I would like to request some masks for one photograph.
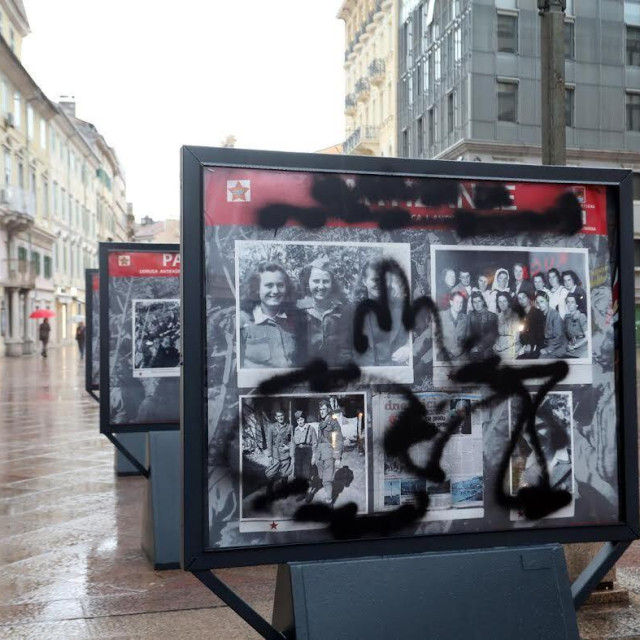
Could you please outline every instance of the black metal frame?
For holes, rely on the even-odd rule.
[[[100,243],[99,247],[100,301],[100,367],[101,374],[100,391],[100,432],[106,435],[116,433],[129,433],[179,429],[179,422],[134,423],[122,424],[111,424],[110,419],[110,392],[109,359],[110,337],[109,312],[109,279],[108,260],[110,252],[138,252],[142,253],[165,252],[176,252],[180,250],[180,245],[174,244],[110,243]],[[124,455],[138,468],[143,468],[138,461],[137,465],[132,458],[123,451]]]
[[[181,162],[182,175],[181,260],[182,302],[181,308],[183,334],[190,337],[183,344],[183,373],[181,385],[181,415],[183,450],[183,507],[181,564],[184,569],[197,572],[219,567],[354,557],[416,553],[431,551],[540,544],[606,541],[622,543],[639,537],[637,424],[636,417],[633,256],[632,174],[629,170],[469,163],[287,153],[183,146]],[[620,524],[579,526],[365,540],[245,547],[215,550],[208,548],[206,515],[207,499],[207,431],[203,390],[206,384],[206,343],[204,313],[204,193],[203,170],[215,166],[358,174],[393,175],[463,179],[516,180],[520,182],[541,182],[606,185],[616,189],[618,244],[613,248],[619,268],[620,316],[619,370],[621,383],[618,440],[618,465],[621,519]],[[601,566],[608,564],[607,556]]]
[[[94,392],[99,391],[99,385],[92,382],[92,364],[93,355],[92,340],[94,328],[93,323],[93,276],[99,273],[99,269],[85,269],[85,303],[86,311],[85,334],[85,390],[99,403],[99,396]]]

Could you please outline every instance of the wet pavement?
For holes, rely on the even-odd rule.
[[[179,571],[154,571],[140,548],[145,480],[137,477],[118,478],[114,471],[114,450],[110,442],[98,433],[98,404],[84,391],[83,372],[75,348],[52,350],[47,360],[37,356],[0,360],[0,638],[32,639],[141,638],[241,640],[260,637],[189,574]],[[629,606],[585,606],[579,613],[580,634],[584,640],[609,639],[640,640],[640,546],[636,542],[618,564],[618,583],[630,592]],[[265,617],[270,618],[275,580],[275,566],[219,571],[218,575]]]

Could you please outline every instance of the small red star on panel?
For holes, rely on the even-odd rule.
[[[277,530],[278,525],[274,520],[270,525],[270,529],[273,530]]]
[[[237,181],[236,184],[228,189],[232,196],[232,201],[246,201],[246,194],[249,190],[248,188],[243,186],[240,181]]]

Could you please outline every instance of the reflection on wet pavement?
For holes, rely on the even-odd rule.
[[[113,447],[98,431],[98,405],[84,390],[82,369],[75,348],[52,350],[47,361],[36,356],[13,359],[0,359],[0,638],[32,639],[159,638],[242,640],[259,636],[189,574],[179,571],[154,572],[140,549],[144,479],[134,477],[116,478],[113,468]],[[634,544],[618,565],[618,582],[631,593],[629,606],[584,607],[578,616],[583,639],[640,638],[640,545]],[[222,571],[218,574],[265,617],[270,617],[276,568],[268,566]]]
[[[189,574],[181,571],[154,572],[140,548],[144,480],[136,477],[118,478],[114,472],[114,449],[105,437],[98,434],[98,404],[84,391],[83,372],[74,347],[50,351],[50,358],[30,357],[0,360],[0,637],[61,639],[82,638],[258,638],[248,626]],[[220,572],[226,581],[265,616],[270,616],[275,573],[273,566]]]

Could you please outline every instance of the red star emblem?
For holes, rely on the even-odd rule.
[[[273,530],[277,530],[278,525],[274,520],[270,525],[270,529]]]
[[[232,201],[246,201],[246,193],[250,190],[246,187],[243,187],[240,181],[237,181],[236,184],[228,189],[232,196]]]

